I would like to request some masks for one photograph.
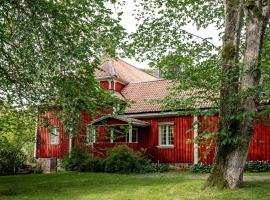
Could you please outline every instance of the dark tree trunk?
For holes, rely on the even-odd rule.
[[[269,1],[262,1],[258,0],[250,1],[245,1],[225,0],[225,29],[224,42],[222,56],[223,63],[222,68],[222,75],[220,95],[220,107],[219,130],[216,152],[212,171],[206,183],[207,186],[222,188],[226,186],[233,188],[239,187],[242,184],[244,167],[246,160],[253,131],[254,118],[257,111],[257,106],[258,94],[253,91],[258,91],[256,87],[258,86],[260,79],[260,57],[262,42],[265,30],[269,17]],[[238,63],[239,41],[241,28],[242,14],[243,9],[245,11],[246,19],[246,46],[244,58],[243,71],[241,76],[239,72],[240,67]]]

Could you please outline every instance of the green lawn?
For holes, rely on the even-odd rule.
[[[43,175],[24,175],[0,177],[0,200],[8,199],[13,200],[20,199],[47,200],[45,199],[82,200],[90,199],[97,200],[140,200],[155,199],[153,200],[163,199],[161,200],[172,199],[178,200],[187,199],[208,199],[212,200],[225,199],[241,199],[270,200],[270,180],[253,180],[245,182],[244,187],[236,190],[225,190],[221,191],[206,189],[208,190],[201,190],[201,187],[204,182],[204,176],[198,176],[185,172],[167,172],[169,173],[158,174],[136,175],[126,175],[99,173],[62,173]],[[265,173],[264,176],[270,176],[270,173]]]

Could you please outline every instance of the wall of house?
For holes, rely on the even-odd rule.
[[[40,117],[39,119],[39,123],[40,125],[38,129],[37,140],[37,144],[36,142],[37,148],[36,157],[41,158],[49,158],[54,157],[61,158],[68,153],[69,143],[69,136],[66,134],[64,134],[64,128],[62,123],[54,116],[58,113],[56,112],[48,112]],[[50,142],[50,132],[49,127],[51,126],[56,126],[60,128],[59,131],[59,143],[57,144],[51,145]]]
[[[254,134],[252,138],[250,146],[248,155],[247,160],[266,160],[270,161],[270,125],[268,125],[260,120],[257,120],[254,125]],[[199,154],[200,162],[202,162],[210,164],[213,162],[215,150],[215,142],[209,139],[208,144],[212,143],[210,144],[212,145],[201,145],[199,150]],[[200,124],[201,128],[200,133],[204,132],[202,131],[208,132],[217,131],[218,129],[218,116],[214,116],[212,117],[205,118],[203,117],[199,117]],[[207,147],[211,147],[208,150]],[[207,155],[207,157],[204,156]]]
[[[126,144],[131,148],[145,152],[153,161],[176,163],[193,163],[194,159],[194,145],[187,143],[187,140],[193,138],[193,131],[188,131],[193,129],[193,116],[179,116],[175,117],[169,117],[151,118],[139,119],[150,123],[151,127],[139,127],[138,143]],[[69,145],[69,136],[63,133],[63,125],[54,117],[53,112],[49,112],[45,116],[48,122],[53,126],[59,126],[60,128],[59,145],[50,145],[50,134],[49,129],[46,125],[42,126],[38,129],[37,157],[44,158],[56,157],[61,158],[68,153]],[[248,156],[248,160],[270,160],[270,126],[262,124],[262,122],[256,121],[254,129],[254,135],[252,139]],[[108,149],[120,144],[125,144],[125,141],[117,141],[114,143],[110,143],[110,139],[106,136],[104,127],[100,127],[99,130],[98,142],[92,146],[85,143],[86,133],[86,128],[82,128],[77,137],[73,138],[73,147],[77,144],[86,149],[94,148],[95,152],[93,155],[98,156],[104,156],[107,149]],[[158,124],[161,122],[174,122],[174,148],[158,148]],[[207,145],[199,145],[199,162],[203,162],[211,164],[213,160],[215,149],[215,141],[209,139],[206,141]],[[218,129],[218,116],[213,116],[207,118],[199,117],[199,134],[206,132],[216,132]],[[82,112],[83,120],[83,124],[86,126],[92,119],[86,112]],[[116,124],[121,122],[112,119],[108,124]],[[45,124],[46,120],[41,118],[40,124]]]
[[[175,117],[171,117],[153,118],[139,119],[149,122],[151,126],[149,131],[144,133],[147,137],[144,145],[148,150],[148,152],[154,161],[164,162],[177,163],[193,163],[193,144],[187,143],[187,140],[193,138],[193,132],[191,131],[187,133],[187,131],[193,129],[193,116],[179,116]],[[158,128],[159,122],[174,122],[174,148],[158,148]]]

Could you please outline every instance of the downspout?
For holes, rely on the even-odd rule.
[[[36,117],[35,124],[35,133],[34,146],[34,150],[33,155],[34,159],[37,159],[37,152],[38,138],[38,129],[39,115],[37,110],[36,112],[36,116],[35,119]]]
[[[199,161],[199,149],[198,144],[194,142],[194,164],[197,164]],[[194,115],[194,121],[193,125],[194,131],[194,141],[198,135],[198,116],[196,115]]]

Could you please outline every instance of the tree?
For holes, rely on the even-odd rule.
[[[175,63],[180,63],[181,69],[168,75],[176,80],[175,89],[172,97],[165,99],[165,104],[174,109],[186,107],[191,108],[196,100],[211,101],[219,113],[219,127],[216,144],[216,152],[213,165],[213,169],[207,181],[206,186],[216,186],[220,188],[227,186],[231,188],[239,187],[242,182],[244,167],[253,131],[253,123],[258,115],[259,105],[262,101],[262,96],[267,100],[268,88],[266,78],[260,79],[261,75],[268,77],[265,72],[269,70],[269,66],[265,58],[261,59],[262,55],[267,57],[265,48],[269,48],[269,38],[264,37],[267,30],[267,25],[269,21],[270,1],[266,0],[238,0],[196,1],[192,0],[176,1],[151,0],[146,3],[141,0],[138,4],[138,17],[140,21],[137,32],[130,36],[131,53],[136,54],[142,58],[151,60],[154,65],[158,66],[162,65],[166,69],[170,67],[178,67]],[[214,25],[221,33],[223,44],[221,48],[212,43],[210,39],[188,32],[186,26],[191,24],[199,29]],[[179,91],[188,89],[196,92],[189,98],[184,100],[176,98]]]
[[[111,1],[98,0],[94,1],[82,0],[78,1],[72,0],[68,1],[46,0],[2,0],[0,6],[0,101],[5,102],[19,109],[23,109],[31,107],[38,107],[44,111],[52,108],[52,105],[62,109],[63,115],[73,125],[77,123],[79,119],[79,111],[84,110],[93,111],[113,104],[114,102],[110,95],[104,92],[95,79],[94,74],[95,69],[100,63],[99,58],[105,54],[112,56],[116,56],[116,50],[120,45],[125,32],[119,24],[120,15],[114,16],[108,5]]]

